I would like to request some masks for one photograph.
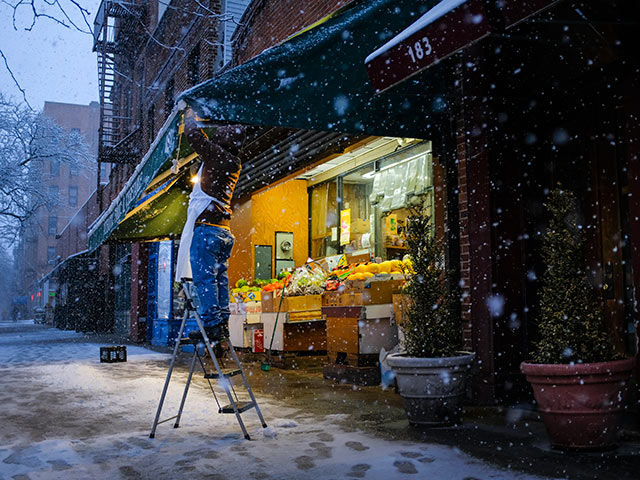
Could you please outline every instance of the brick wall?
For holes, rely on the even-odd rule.
[[[157,24],[157,3],[149,2],[147,12],[145,30],[143,34],[146,40],[141,43],[137,51],[131,52],[132,58],[123,59],[123,69],[131,74],[131,81],[122,86],[120,102],[123,105],[129,102],[132,121],[128,131],[123,131],[123,137],[130,131],[139,127],[142,132],[142,155],[135,162],[139,162],[169,115],[174,100],[181,92],[212,77],[221,63],[218,44],[219,40],[220,22],[216,16],[221,10],[220,0],[200,2],[193,0],[173,0]],[[112,170],[106,190],[105,207],[117,196],[135,168],[135,164],[119,164]],[[199,48],[199,67],[196,78],[190,74],[190,56]],[[171,82],[174,88],[167,88]],[[130,99],[123,98],[130,94]]]
[[[482,94],[484,81],[480,69],[474,65],[474,59],[481,58],[482,53],[479,47],[470,47],[465,52],[461,65],[472,65],[472,67],[458,67],[458,116],[456,120],[457,142],[460,237],[460,267],[464,348],[476,352],[478,369],[474,379],[474,393],[479,403],[493,403],[495,399],[494,337],[493,321],[487,303],[492,294],[493,273],[491,219],[491,195],[488,146],[490,141],[487,125],[490,108]]]
[[[234,47],[233,62],[237,64],[243,63],[257,55],[266,49],[283,41],[293,34],[314,23],[334,11],[352,2],[354,0],[306,0],[302,3],[298,0],[254,0],[249,6],[234,36]]]

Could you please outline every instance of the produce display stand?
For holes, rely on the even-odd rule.
[[[294,358],[302,356],[326,356],[326,323],[322,317],[322,295],[284,296],[279,317],[277,311],[280,301],[281,290],[274,292],[264,292],[258,297],[254,294],[250,295],[254,300],[245,301],[249,295],[242,297],[236,296],[230,306],[232,313],[229,320],[230,336],[232,343],[235,347],[256,353],[260,353],[264,347],[270,345],[273,333],[272,355],[275,365],[284,368],[290,368],[299,363]],[[261,331],[258,349],[256,343],[256,329]],[[274,333],[274,325],[278,315],[278,320]]]
[[[324,376],[333,380],[362,385],[380,384],[379,353],[382,349],[390,350],[398,344],[398,332],[394,312],[394,295],[398,295],[406,277],[401,273],[385,273],[353,276],[357,279],[337,279],[335,272],[327,274],[327,285],[340,285],[337,289],[318,293],[317,283],[309,288],[292,287],[283,291],[283,284],[278,288],[267,286],[259,292],[247,290],[254,287],[245,285],[237,288],[246,290],[234,293],[231,306],[230,329],[231,341],[235,347],[258,353],[263,352],[265,347],[271,345],[275,365],[287,368],[300,364],[299,357],[322,356],[326,363],[323,368]],[[300,267],[293,275],[290,285],[295,285],[294,279],[303,277],[305,270]],[[320,271],[316,268],[310,275],[316,275]],[[387,272],[391,265],[387,262]],[[376,270],[376,265],[368,264]]]

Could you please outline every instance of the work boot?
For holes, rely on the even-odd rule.
[[[211,326],[205,326],[204,329],[208,338],[212,342],[218,342],[229,337],[228,323],[221,323]],[[196,330],[189,333],[189,338],[193,340],[203,340],[202,334],[200,330]]]

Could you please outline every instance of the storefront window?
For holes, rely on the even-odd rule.
[[[171,310],[172,267],[172,241],[159,241],[157,263],[158,267],[157,292],[157,319],[169,319]]]
[[[338,206],[338,193],[337,188],[338,184],[337,179],[332,181],[324,183],[313,188],[311,192],[311,256],[317,258],[338,254],[340,249]]]
[[[341,177],[343,196],[342,201],[341,218],[345,222],[341,221],[340,242],[343,248],[341,252],[353,255],[360,255],[373,254],[375,246],[375,221],[371,207],[370,196],[373,188],[374,164],[371,164],[347,174]]]
[[[432,160],[429,143],[425,143],[378,161],[378,170],[374,178],[374,189],[371,202],[375,202],[376,218],[380,219],[380,256],[384,259],[390,259],[401,258],[406,252],[406,226],[407,218],[414,207],[424,206],[428,215],[433,215],[433,185]]]
[[[338,174],[330,181],[314,186],[311,191],[311,256],[317,258],[343,253],[361,258],[374,258],[379,257],[383,260],[401,258],[406,252],[406,221],[413,207],[423,205],[427,208],[427,213],[433,216],[433,183],[432,162],[430,142],[423,142],[366,164],[356,169]]]

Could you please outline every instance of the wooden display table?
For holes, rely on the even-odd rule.
[[[378,363],[380,349],[390,350],[398,343],[398,334],[397,327],[393,319],[393,308],[392,303],[387,304],[358,306],[322,306],[322,313],[326,321],[328,363],[323,370],[325,378],[363,385],[374,385],[380,383],[380,373]]]
[[[274,326],[277,313],[269,313],[263,312],[261,317],[264,330],[264,342],[266,349],[270,345],[272,334],[274,336],[272,349],[277,351],[286,352],[303,352],[307,353],[311,352],[324,355],[326,352],[326,330],[325,323],[321,317],[309,320],[291,322],[290,317],[288,313],[280,313],[274,335]]]

